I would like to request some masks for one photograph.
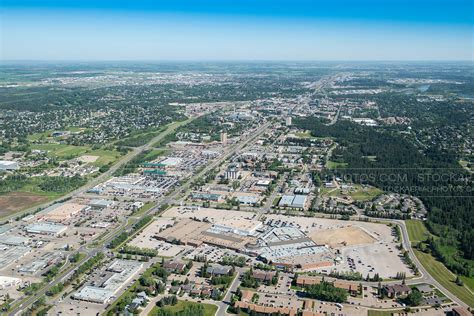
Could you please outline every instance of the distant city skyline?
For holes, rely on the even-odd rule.
[[[388,0],[384,1],[368,0],[353,1],[349,0],[317,1],[298,0],[222,1],[209,0],[197,1],[94,1],[90,0],[70,1],[4,0],[1,5],[0,44],[0,59],[4,61],[11,60],[72,60],[97,61],[101,60],[154,61],[204,60],[215,61],[240,60],[293,60],[297,61],[314,60],[357,61],[378,60],[461,60],[474,61],[473,45],[474,39],[473,2],[468,0]]]

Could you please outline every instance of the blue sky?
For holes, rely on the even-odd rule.
[[[236,1],[194,0],[148,1],[72,0],[54,1],[24,0],[1,0],[0,45],[0,58],[4,60],[354,60],[473,60],[473,4],[473,0],[312,0],[244,0]]]

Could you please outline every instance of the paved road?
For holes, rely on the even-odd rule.
[[[62,196],[55,200],[58,201],[85,193],[90,189],[99,184],[103,182],[108,178],[121,167],[129,162],[139,154],[145,150],[152,148],[153,144],[161,140],[179,127],[188,123],[197,117],[194,117],[181,122],[177,122],[170,124],[169,128],[162,133],[158,135],[149,142],[143,146],[134,148],[113,165],[110,169],[94,178],[83,186],[63,196]],[[50,205],[54,201],[49,201],[49,202],[39,205],[33,207],[20,212],[16,212],[5,217],[1,218],[1,220],[7,220],[13,219],[23,214],[35,211],[36,209]]]
[[[228,289],[224,298],[222,301],[217,302],[218,308],[218,309],[215,315],[220,316],[227,315],[226,311],[229,306],[230,306],[232,298],[232,296],[236,291],[238,287],[240,284],[240,275],[246,270],[242,268],[237,268],[236,271],[236,276]]]
[[[82,246],[79,251],[85,251],[86,255],[77,266],[72,266],[62,272],[50,283],[33,295],[29,297],[20,305],[13,310],[8,314],[12,316],[19,313],[23,310],[27,308],[48,291],[53,286],[65,280],[67,276],[71,275],[75,269],[99,252],[108,252],[106,245],[120,233],[130,228],[143,217],[149,215],[156,213],[162,205],[167,203],[175,199],[180,194],[186,193],[189,189],[194,181],[216,167],[222,162],[229,158],[236,152],[242,149],[251,142],[255,140],[264,133],[266,129],[271,125],[268,121],[245,139],[227,149],[222,156],[207,166],[201,171],[187,180],[182,186],[176,188],[171,194],[160,199],[156,206],[150,209],[146,212],[142,214],[133,221],[129,221],[126,225],[122,225],[117,229],[111,232],[101,243],[100,248],[89,249]],[[158,141],[166,135],[160,134],[161,137],[157,137],[144,146],[140,147],[141,151]],[[77,194],[85,192],[86,188],[81,188],[80,190],[76,190]],[[133,158],[134,157],[128,159],[128,161]]]
[[[458,298],[443,286],[429,274],[420,262],[416,256],[411,246],[411,244],[405,223],[403,220],[394,220],[394,222],[400,225],[402,234],[404,248],[409,252],[410,256],[413,261],[417,266],[419,270],[422,275],[421,278],[414,280],[407,280],[407,284],[419,283],[422,282],[431,284],[435,286],[445,295],[451,300],[456,303],[463,307],[468,308],[469,306]]]

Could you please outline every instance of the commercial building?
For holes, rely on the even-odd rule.
[[[230,266],[209,266],[206,271],[208,273],[212,276],[217,276],[228,275],[231,273],[232,269]]]
[[[254,235],[257,230],[258,229],[263,226],[262,222],[255,220],[248,220],[242,219],[238,220],[230,219],[224,219],[216,223],[212,226],[211,230],[216,233],[231,233],[242,236],[250,236]]]
[[[283,195],[278,205],[280,207],[286,207],[304,209],[306,205],[307,196],[303,195]]]
[[[227,134],[226,132],[222,132],[220,135],[220,140],[223,145],[226,145],[227,143]]]
[[[0,276],[0,289],[4,289],[12,287],[17,287],[21,285],[22,284],[22,280],[18,278],[6,276]]]
[[[210,201],[215,202],[219,202],[223,200],[221,195],[219,194],[215,194],[199,192],[192,192],[191,195],[191,199],[195,200]]]
[[[63,233],[67,230],[67,226],[53,223],[44,222],[40,222],[38,223],[34,223],[29,225],[25,228],[28,233],[57,236]]]
[[[106,208],[112,206],[114,202],[110,200],[99,199],[95,199],[93,200],[92,200],[87,204],[91,207],[97,209],[101,209]]]
[[[387,285],[383,286],[382,291],[387,297],[391,298],[395,298],[401,296],[407,295],[411,293],[411,288],[408,286],[404,284],[395,284],[393,285]]]
[[[174,157],[168,157],[159,163],[167,167],[172,167],[176,166],[181,163],[183,159],[182,158]]]
[[[135,261],[121,260],[116,259],[107,269],[106,272],[112,272],[113,274],[99,286],[93,286],[89,285],[84,287],[73,295],[74,299],[86,301],[95,303],[104,304],[108,303],[117,293],[124,286],[134,277],[143,266],[143,264]]]
[[[0,170],[15,170],[19,169],[19,167],[18,162],[12,161],[8,161],[0,160]]]
[[[224,177],[225,179],[229,179],[234,180],[239,179],[239,178],[241,175],[240,171],[237,167],[231,166],[233,167],[229,167],[225,172]]]
[[[357,295],[358,291],[359,291],[359,287],[358,283],[344,281],[338,280],[335,280],[331,281],[326,281],[331,283],[337,288],[338,288],[346,290],[349,294],[353,295]],[[322,282],[323,278],[318,276],[298,275],[296,282],[297,286],[302,287],[310,286],[311,285],[318,284]]]
[[[55,222],[60,222],[71,218],[75,216],[80,213],[80,212],[89,208],[88,206],[76,203],[66,203],[62,204],[55,204],[46,209],[45,212],[44,219]]]
[[[258,203],[259,203],[260,198],[258,196],[254,195],[236,195],[235,197],[240,204],[251,205],[255,205]]]
[[[4,236],[0,236],[0,243],[5,245],[14,246],[22,246],[27,245],[30,243],[30,239],[26,237],[9,235],[2,235]]]

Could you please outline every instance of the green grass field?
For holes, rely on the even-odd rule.
[[[431,276],[432,276],[447,289],[468,305],[474,308],[474,295],[470,292],[466,286],[459,286],[454,282],[456,278],[454,274],[449,271],[442,263],[438,261],[430,254],[419,251],[414,249],[415,254],[419,260]]]
[[[187,301],[183,301],[179,300],[177,305],[171,306],[167,306],[163,308],[166,311],[172,312],[176,313],[181,311],[186,307],[184,306],[193,305],[200,305],[204,307],[204,315],[207,316],[214,316],[217,311],[218,307],[216,305],[201,303],[196,303]],[[157,314],[159,307],[154,307],[153,309],[148,315],[152,316]]]
[[[295,134],[295,136],[297,136],[299,138],[311,138],[311,133],[308,131],[304,132],[300,132]]]
[[[383,193],[383,191],[375,187],[363,188],[360,186],[356,186],[356,191],[350,192],[349,195],[350,196],[356,201],[369,201],[373,199],[379,195]]]
[[[32,144],[31,149],[41,150],[48,151],[47,156],[54,158],[74,158],[90,150],[90,147],[86,146],[76,146],[64,144],[46,143],[44,144]]]
[[[110,163],[114,163],[121,157],[121,153],[117,151],[113,150],[109,150],[97,149],[99,150],[95,150],[87,151],[86,153],[87,155],[98,156],[100,157],[93,163],[93,164],[100,167],[101,166],[106,165]]]
[[[93,164],[99,167],[110,163],[114,163],[121,155],[118,151],[113,150],[97,149],[93,150],[90,146],[76,146],[64,144],[44,143],[46,144],[32,144],[30,148],[34,149],[48,151],[47,155],[52,158],[61,159],[72,159],[83,155],[100,156]]]
[[[464,287],[456,285],[455,282],[456,276],[430,254],[414,249],[415,254],[427,271],[439,282],[450,291],[471,306],[474,306],[474,295],[469,291],[473,291],[474,287],[474,278],[472,277],[461,276],[465,286]],[[406,220],[405,222],[411,243],[414,244],[425,241],[430,234],[423,222],[418,220]]]
[[[377,188],[373,187],[367,187],[365,188],[359,185],[355,185],[353,190],[350,190],[343,192],[343,190],[335,188],[330,188],[322,187],[320,192],[322,196],[326,196],[339,197],[349,196],[356,201],[369,201],[373,199],[379,195],[383,193],[383,191]]]
[[[348,166],[348,164],[343,162],[338,162],[330,161],[330,160],[326,162],[326,168],[332,169],[343,168]]]
[[[430,235],[423,221],[417,220],[406,220],[405,223],[408,233],[411,242],[416,244],[416,243],[425,241]]]

